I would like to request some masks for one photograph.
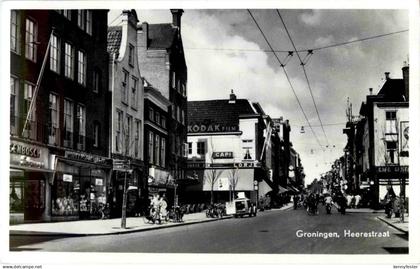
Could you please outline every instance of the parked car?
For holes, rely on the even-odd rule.
[[[231,202],[227,202],[226,205],[226,214],[229,215],[233,215],[235,218],[239,216],[242,217],[247,214],[249,217],[256,216],[257,214],[257,206],[253,203],[252,203],[250,199],[246,198],[239,198],[237,199],[236,199]]]

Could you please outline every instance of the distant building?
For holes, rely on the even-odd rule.
[[[147,195],[144,188],[141,188],[147,180],[147,172],[143,162],[144,158],[144,105],[144,95],[143,82],[140,71],[141,67],[138,60],[136,47],[137,43],[137,28],[138,18],[135,10],[122,10],[121,19],[119,26],[113,26],[108,28],[108,42],[107,48],[110,56],[109,67],[109,88],[112,98],[112,104],[109,108],[111,116],[111,156],[113,160],[112,191],[110,204],[111,206],[112,216],[120,216],[121,212],[125,177],[127,177],[128,184],[126,188],[133,189],[128,194],[128,198],[127,211],[129,216],[136,213],[136,201],[142,197]],[[121,169],[125,161],[127,168],[130,172],[126,174],[125,170]]]
[[[10,29],[11,58],[10,135],[10,222],[18,222],[72,220],[82,217],[93,218],[98,216],[97,208],[106,201],[107,195],[110,190],[110,179],[112,164],[109,158],[109,111],[110,102],[108,91],[107,10],[12,10]],[[45,70],[41,78],[41,66],[46,56]],[[39,90],[36,91],[39,76]]]
[[[385,83],[376,95],[371,93],[366,97],[366,101],[362,103],[360,110],[360,119],[356,124],[355,143],[355,175],[359,188],[368,189],[371,196],[373,206],[377,206],[380,201],[386,195],[387,188],[392,187],[397,195],[405,191],[405,186],[408,185],[408,159],[409,153],[408,142],[409,112],[408,65],[402,68],[403,74],[403,79],[394,79],[390,78],[389,73],[385,73],[386,79]],[[403,189],[399,189],[402,185]]]
[[[173,19],[173,23],[159,24],[149,24],[145,22],[138,26],[137,35],[137,49],[140,63],[142,67],[142,75],[154,89],[160,91],[163,96],[170,101],[169,116],[167,119],[168,139],[167,144],[169,151],[167,158],[167,168],[169,169],[171,177],[177,180],[181,180],[185,179],[186,156],[185,151],[187,139],[187,69],[183,47],[181,33],[181,16],[184,11],[181,9],[172,9]]]
[[[180,197],[184,203],[209,203],[213,192],[213,202],[219,202],[228,201],[234,197],[233,193],[244,192],[245,196],[256,202],[258,195],[262,195],[271,190],[268,170],[265,166],[265,158],[261,158],[265,141],[264,133],[267,127],[263,118],[264,114],[258,104],[245,99],[237,99],[236,95],[232,92],[229,99],[200,101],[188,101],[188,162],[187,179],[191,182],[196,182],[196,184],[187,186]]]

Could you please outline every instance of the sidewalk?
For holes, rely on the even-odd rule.
[[[404,217],[405,221],[404,223],[401,223],[399,218],[387,218],[384,216],[378,216],[377,218],[392,227],[398,230],[407,234],[409,233],[409,217],[406,213]]]
[[[35,223],[28,224],[10,225],[9,231],[10,235],[46,235],[50,236],[54,235],[71,236],[106,235],[128,233],[153,230],[178,226],[209,222],[232,218],[232,216],[226,216],[221,219],[215,218],[207,218],[204,212],[183,215],[183,222],[178,223],[170,222],[162,222],[162,224],[156,224],[148,223],[144,217],[130,217],[126,219],[126,229],[121,229],[121,218],[100,220],[85,220],[61,222]],[[291,208],[293,204],[289,204],[277,210],[286,210]],[[264,214],[264,212],[258,212],[258,214]]]
[[[384,213],[384,210],[377,210],[369,208],[348,208],[347,207],[346,212],[353,213]]]

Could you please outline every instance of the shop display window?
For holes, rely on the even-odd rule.
[[[24,192],[24,183],[22,182],[11,182],[10,185],[9,202],[10,208],[10,212],[13,213],[23,213]]]
[[[63,176],[61,175],[55,177],[52,193],[52,216],[75,216],[79,215],[79,191],[80,187],[79,180],[72,178],[71,181],[67,178],[66,181],[63,181]]]

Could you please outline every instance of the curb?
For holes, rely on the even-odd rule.
[[[380,217],[377,217],[377,219],[378,219],[392,227],[400,231],[401,232],[406,233],[404,234],[409,234],[409,231],[405,231],[405,230],[390,222]]]
[[[195,224],[202,223],[210,222],[232,218],[232,216],[227,216],[220,219],[217,218],[213,219],[205,219],[196,221],[186,222],[177,223],[172,225],[152,226],[139,229],[128,229],[119,231],[104,233],[78,233],[80,234],[73,233],[51,232],[24,231],[13,230],[9,230],[9,236],[61,236],[72,237],[95,236],[103,236],[110,235],[123,234],[139,232],[155,230],[163,229]]]

